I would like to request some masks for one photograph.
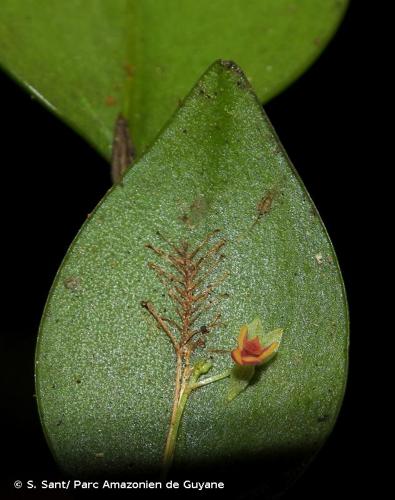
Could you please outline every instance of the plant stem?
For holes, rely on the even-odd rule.
[[[174,460],[174,456],[179,427],[181,422],[186,403],[192,391],[198,388],[223,379],[230,375],[231,370],[228,370],[219,374],[209,377],[199,382],[198,381],[200,376],[208,372],[212,368],[212,363],[203,361],[196,364],[193,369],[189,381],[184,381],[178,397],[175,401],[173,408],[171,420],[166,442],[161,479],[165,480]],[[179,376],[178,370],[176,375]]]
[[[114,129],[112,149],[111,174],[113,184],[118,184],[122,183],[122,177],[128,166],[131,165],[134,159],[134,148],[131,141],[131,138],[127,120],[122,114],[119,114],[116,120]]]
[[[182,358],[177,352],[176,384],[175,387],[174,400],[166,444],[165,449],[163,463],[162,479],[165,479],[168,471],[171,466],[174,454],[175,442],[182,413],[181,410],[181,416],[179,416],[181,400],[184,393],[184,389],[181,385],[182,371]]]
[[[227,371],[220,373],[220,374],[209,377],[199,382],[197,382],[190,388],[193,390],[195,389],[220,380],[230,376],[231,370],[227,370]]]
[[[181,421],[184,409],[188,398],[192,390],[192,386],[188,385],[181,394],[176,410],[174,414],[174,419],[171,421],[166,443],[165,451],[163,460],[162,481],[166,479],[168,472],[171,467],[173,462],[175,449],[179,426]]]

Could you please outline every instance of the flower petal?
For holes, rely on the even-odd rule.
[[[248,331],[248,326],[246,325],[242,325],[242,328],[241,326],[240,331],[238,339],[238,346],[240,350],[242,350],[244,346],[245,339],[247,339]]]
[[[242,366],[243,364],[243,362],[241,354],[241,351],[238,347],[237,349],[234,349],[231,353],[232,358],[237,364]]]
[[[278,342],[276,343],[280,344],[282,339],[283,330],[282,328],[278,328],[266,333],[262,336],[262,343],[264,347],[266,347],[270,346],[273,342]]]

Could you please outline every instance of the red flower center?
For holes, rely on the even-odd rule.
[[[242,356],[246,355],[259,356],[265,349],[261,344],[259,339],[257,336],[250,340],[246,338],[245,338],[243,343]]]

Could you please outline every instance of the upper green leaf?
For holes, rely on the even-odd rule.
[[[214,64],[200,80],[166,128],[142,159],[126,172],[122,186],[113,187],[86,222],[69,251],[56,277],[43,317],[37,350],[37,396],[43,427],[57,461],[70,474],[123,474],[130,478],[161,466],[174,395],[176,358],[171,338],[178,336],[179,309],[185,311],[190,307],[175,300],[174,286],[194,287],[193,302],[203,307],[189,315],[196,343],[190,366],[200,359],[211,359],[213,377],[229,369],[232,363],[230,352],[235,346],[235,332],[257,314],[264,319],[265,331],[281,326],[285,332],[278,357],[270,365],[258,366],[252,383],[230,405],[226,400],[229,382],[221,380],[193,391],[186,405],[176,445],[175,466],[209,465],[218,480],[218,467],[236,468],[236,479],[252,461],[259,461],[264,472],[262,483],[268,491],[283,487],[313,456],[333,428],[344,391],[347,362],[348,316],[342,281],[333,249],[318,214],[239,67],[224,61]],[[262,214],[262,202],[270,192],[273,200]],[[318,252],[323,256],[319,264],[315,257]]]
[[[321,52],[338,26],[348,0],[256,0],[252,1],[204,0],[197,1],[189,0],[68,0],[63,2],[2,0],[0,14],[0,64],[48,107],[73,126],[106,157],[110,157],[115,118],[120,111],[129,119],[134,143],[139,154],[150,144],[204,69],[216,58],[233,58],[242,65],[257,91],[263,103],[279,92],[301,74]]]

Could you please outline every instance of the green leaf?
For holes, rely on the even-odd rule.
[[[37,396],[43,428],[56,460],[68,474],[77,476],[115,473],[135,478],[161,466],[173,401],[176,367],[176,358],[172,342],[149,312],[154,307],[159,319],[177,336],[175,302],[163,282],[174,288],[172,269],[184,266],[183,253],[190,255],[188,277],[194,268],[204,308],[194,324],[199,342],[191,359],[191,367],[200,359],[211,357],[213,377],[232,367],[230,352],[235,346],[234,332],[258,313],[269,331],[281,325],[285,332],[278,357],[268,366],[259,367],[251,385],[230,404],[226,400],[228,385],[224,380],[196,389],[190,396],[184,412],[175,449],[175,467],[209,467],[217,477],[222,466],[236,478],[253,462],[266,471],[261,483],[267,492],[279,490],[305,467],[330,433],[340,408],[346,380],[348,335],[348,315],[342,280],[334,251],[318,214],[240,68],[229,62],[219,61],[204,74],[166,128],[142,159],[126,172],[123,185],[112,188],[86,222],[71,247],[56,277],[42,320],[37,349]],[[263,213],[261,201],[273,192],[271,202]],[[215,329],[211,326],[218,311],[222,315]],[[318,252],[323,256],[320,265],[315,258]],[[214,254],[218,267],[212,266]],[[188,254],[198,247],[195,256]]]
[[[227,397],[228,401],[231,401],[237,397],[240,393],[246,389],[250,382],[255,372],[255,366],[243,366],[235,365],[232,369],[230,373],[230,380],[228,393]]]
[[[264,103],[295,80],[317,58],[336,30],[347,5],[347,0],[257,0],[253,1],[203,0],[197,1],[173,0],[70,0],[62,2],[2,0],[0,22],[0,65],[48,107],[75,128],[108,159],[111,155],[112,135],[116,116],[121,111],[129,119],[134,143],[139,154],[150,144],[204,69],[217,57],[235,59],[243,66]]]

